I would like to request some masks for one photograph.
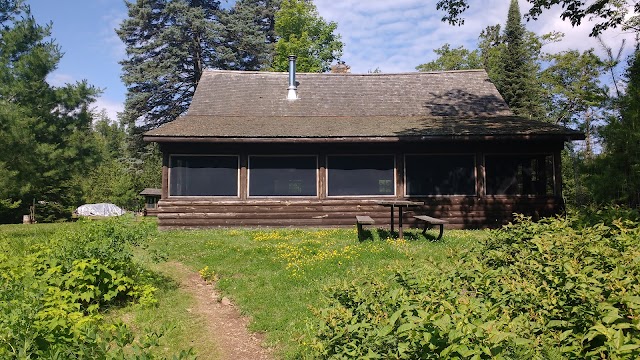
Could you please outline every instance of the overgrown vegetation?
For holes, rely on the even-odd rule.
[[[159,344],[162,331],[150,331],[137,339],[125,323],[103,321],[106,310],[133,302],[142,307],[152,306],[156,303],[155,288],[152,284],[152,274],[134,263],[132,248],[142,244],[154,232],[150,223],[135,223],[127,219],[89,221],[62,226],[53,231],[38,235],[21,229],[0,232],[0,337],[0,358],[89,359],[99,359],[152,358],[151,349]],[[187,357],[190,352],[183,352],[179,357]]]
[[[367,358],[428,359],[432,358],[517,359],[555,358],[560,359],[637,359],[640,355],[640,226],[637,212],[608,209],[535,222],[521,216],[516,223],[494,231],[478,249],[463,254],[454,267],[428,267],[416,262],[412,268],[404,269],[386,277],[367,272],[355,280],[347,279],[326,289],[332,305],[314,312],[320,321],[313,324],[315,338],[307,350],[309,358]]]

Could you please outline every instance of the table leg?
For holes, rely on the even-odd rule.
[[[393,234],[394,230],[394,205],[391,205],[390,210],[391,208],[390,214],[391,214],[390,218],[391,228],[391,235]]]
[[[398,223],[399,239],[402,239],[403,237],[403,217],[402,206],[399,206],[398,208],[398,212],[399,216]]]

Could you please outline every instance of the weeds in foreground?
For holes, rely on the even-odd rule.
[[[128,218],[100,221],[82,221],[72,226],[62,226],[41,236],[31,234],[29,238],[12,235],[20,232],[0,232],[0,358],[53,358],[100,359],[149,358],[153,347],[157,347],[163,332],[149,331],[136,339],[128,326],[121,322],[111,323],[103,321],[107,310],[133,302],[142,307],[155,306],[156,300],[155,293],[157,289],[149,282],[148,272],[133,262],[132,248],[141,245],[155,231],[148,224],[131,222]],[[175,355],[179,358],[187,358],[191,356],[190,350]]]

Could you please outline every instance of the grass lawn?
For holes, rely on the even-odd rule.
[[[327,286],[372,276],[383,277],[392,275],[395,271],[420,266],[453,266],[460,253],[467,249],[471,249],[488,234],[484,231],[465,231],[447,230],[441,241],[435,242],[425,240],[417,229],[407,232],[404,240],[385,239],[386,231],[373,229],[371,241],[357,242],[357,230],[353,229],[234,229],[162,232],[150,245],[149,252],[165,254],[171,260],[180,261],[195,271],[206,269],[209,274],[213,272],[218,279],[217,287],[235,302],[243,312],[253,320],[251,330],[266,333],[268,344],[276,347],[278,354],[285,358],[297,358],[311,331],[310,326],[313,317],[311,309],[322,307],[327,303],[323,293]]]

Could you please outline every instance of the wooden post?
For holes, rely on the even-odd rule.
[[[403,206],[398,206],[398,212],[399,218],[398,223],[399,239],[402,239],[403,237],[403,218],[402,220],[403,214]]]
[[[554,195],[558,198],[562,198],[562,175],[561,171],[562,167],[561,151],[556,151],[553,155],[553,161],[554,175],[553,173],[554,181]]]
[[[325,199],[327,196],[327,160],[326,153],[320,152],[318,155],[318,179],[317,183],[318,187],[318,199]]]
[[[161,199],[167,199],[169,195],[169,155],[168,151],[162,151],[163,156],[162,165],[162,178],[161,195]]]
[[[404,198],[405,194],[404,189],[404,158],[402,153],[397,153],[395,156],[396,172],[395,170],[396,186],[396,198]]]
[[[240,187],[239,191],[240,199],[242,200],[246,200],[248,196],[248,153],[242,153],[238,156],[240,156],[240,174],[239,187]]]
[[[395,232],[394,231],[394,210],[395,206],[393,205],[394,204],[390,205],[390,225],[391,233]]]
[[[475,157],[476,157],[476,197],[484,197],[486,194],[486,175],[485,168],[484,153],[478,152]]]

